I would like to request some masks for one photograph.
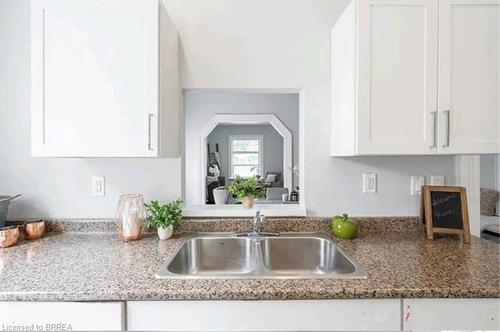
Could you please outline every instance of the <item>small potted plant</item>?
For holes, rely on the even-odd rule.
[[[144,223],[146,227],[156,228],[160,240],[164,240],[168,239],[172,236],[173,232],[173,226],[179,224],[182,220],[182,201],[179,199],[175,200],[166,204],[161,204],[157,201],[152,201],[148,204],[144,204],[148,215]]]
[[[255,175],[251,177],[246,179],[237,176],[228,187],[226,191],[236,196],[237,199],[242,202],[244,207],[250,209],[253,207],[255,199],[260,199],[265,198],[265,189],[261,183],[260,183]]]

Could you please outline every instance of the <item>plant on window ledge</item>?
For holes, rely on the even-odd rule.
[[[144,223],[145,226],[148,227],[157,228],[158,235],[161,241],[170,238],[173,233],[173,226],[174,226],[182,222],[182,204],[183,202],[179,199],[175,200],[166,204],[161,204],[157,201],[152,201],[148,204],[145,204],[145,206],[148,216]]]
[[[237,176],[228,187],[226,191],[236,196],[237,199],[242,202],[243,206],[249,209],[253,207],[255,199],[260,199],[265,198],[265,189],[261,183],[260,183],[255,175],[247,179],[245,179],[239,176]]]

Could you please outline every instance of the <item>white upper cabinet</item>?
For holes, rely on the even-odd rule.
[[[179,131],[178,38],[174,27],[164,9],[157,0],[32,0],[32,156],[70,157],[149,157],[174,156],[178,154]]]
[[[437,44],[438,22],[437,18],[438,8],[435,0],[402,1],[398,0],[375,0],[358,2],[358,105],[357,127],[359,132],[357,140],[357,154],[424,154],[433,152],[433,115],[437,101]]]
[[[500,18],[498,10],[499,0],[353,0],[332,28],[332,156],[374,155],[418,155],[452,153],[500,153],[499,121],[499,40]]]
[[[500,153],[500,83],[500,0],[440,0],[439,5],[440,20],[439,25],[440,38],[439,51],[439,108],[441,125],[439,139],[439,152],[445,154],[492,153]]]

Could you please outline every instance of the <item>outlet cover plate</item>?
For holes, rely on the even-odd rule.
[[[431,175],[431,185],[436,186],[444,186],[445,184],[445,176],[443,175]]]
[[[377,175],[374,173],[364,173],[363,176],[363,188],[362,193],[368,193],[373,194],[377,193]]]
[[[97,177],[93,177],[92,180],[92,188],[91,195],[93,196],[97,196],[101,197],[105,196],[105,179],[103,176],[99,176]]]

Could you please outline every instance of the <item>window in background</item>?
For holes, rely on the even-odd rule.
[[[244,178],[248,178],[255,175],[262,175],[262,136],[258,135],[235,135],[229,137],[230,141],[230,169],[232,178],[239,176]]]

